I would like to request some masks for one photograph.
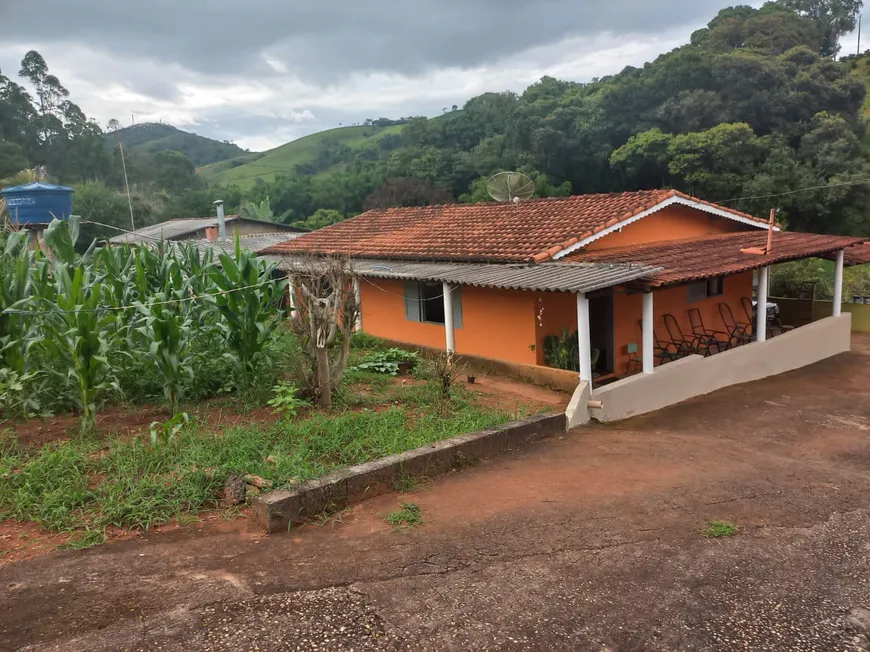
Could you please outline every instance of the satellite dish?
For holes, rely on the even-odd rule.
[[[509,202],[518,203],[522,200],[528,199],[534,195],[535,189],[534,181],[526,175],[521,173],[508,171],[509,172],[502,172],[492,175],[487,181],[487,190],[489,194],[495,201],[502,202]]]

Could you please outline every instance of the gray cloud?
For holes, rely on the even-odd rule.
[[[412,75],[439,67],[471,67],[496,61],[510,54],[570,36],[590,36],[607,31],[618,33],[655,33],[712,17],[723,0],[611,0],[607,2],[568,0],[406,0],[302,2],[298,0],[215,0],[201,1],[155,0],[133,3],[115,0],[43,0],[37,3],[18,0],[0,11],[0,39],[7,41],[72,41],[112,52],[169,62],[180,62],[191,70],[212,74],[239,74],[255,67],[263,51],[272,53],[289,69],[313,81],[331,81],[351,73],[386,70]]]
[[[123,0],[0,0],[0,66],[6,74],[17,72],[19,59],[27,49],[38,49],[84,110],[104,124],[108,118],[136,115],[138,119],[159,119],[215,137],[234,139],[251,148],[268,147],[311,132],[372,117],[439,113],[443,105],[462,104],[471,96],[489,90],[520,90],[544,74],[579,80],[616,72],[627,64],[637,65],[688,39],[691,30],[709,21],[725,0],[610,0],[606,2],[569,0],[305,0],[150,0],[134,3]]]

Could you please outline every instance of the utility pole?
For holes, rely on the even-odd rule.
[[[861,54],[861,35],[862,21],[862,17],[859,13],[858,27],[857,44],[857,55],[860,56]]]

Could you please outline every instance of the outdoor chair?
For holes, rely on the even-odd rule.
[[[795,326],[783,325],[779,317],[775,314],[766,313],[766,317],[768,334],[772,337],[783,334],[794,329]],[[751,324],[755,324],[757,308],[752,305],[752,300],[745,296],[740,299],[744,310]]]
[[[685,355],[681,354],[679,345],[675,342],[668,341],[659,339],[655,329],[653,329],[654,347],[654,358],[657,359],[659,364],[663,364],[670,361],[677,360]],[[642,320],[638,320],[637,322],[642,334],[643,332],[643,324]]]
[[[748,322],[750,324],[755,324],[756,315],[755,317],[756,310],[752,303],[751,299],[745,296],[741,297],[741,303]]]
[[[712,348],[715,348],[715,352],[719,352],[730,349],[732,345],[732,341],[727,332],[710,329],[705,326],[700,309],[695,308],[687,311],[692,329],[694,334],[705,341],[712,354]]]
[[[726,330],[729,336],[729,341],[735,346],[746,344],[752,342],[754,338],[750,331],[750,324],[737,321],[728,303],[720,303],[718,307],[720,315]]]
[[[673,315],[668,313],[663,315],[663,320],[671,341],[677,342],[683,355],[703,354],[706,358],[710,353],[710,347],[703,339],[693,334],[691,337],[685,335],[682,330],[677,320]]]

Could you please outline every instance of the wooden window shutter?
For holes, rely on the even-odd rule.
[[[418,322],[422,321],[422,305],[420,299],[419,283],[415,281],[406,281],[404,285],[404,293],[405,313],[407,321],[413,321]]]
[[[451,295],[453,309],[454,329],[463,327],[463,322],[461,292],[460,286],[455,286],[452,288]]]

